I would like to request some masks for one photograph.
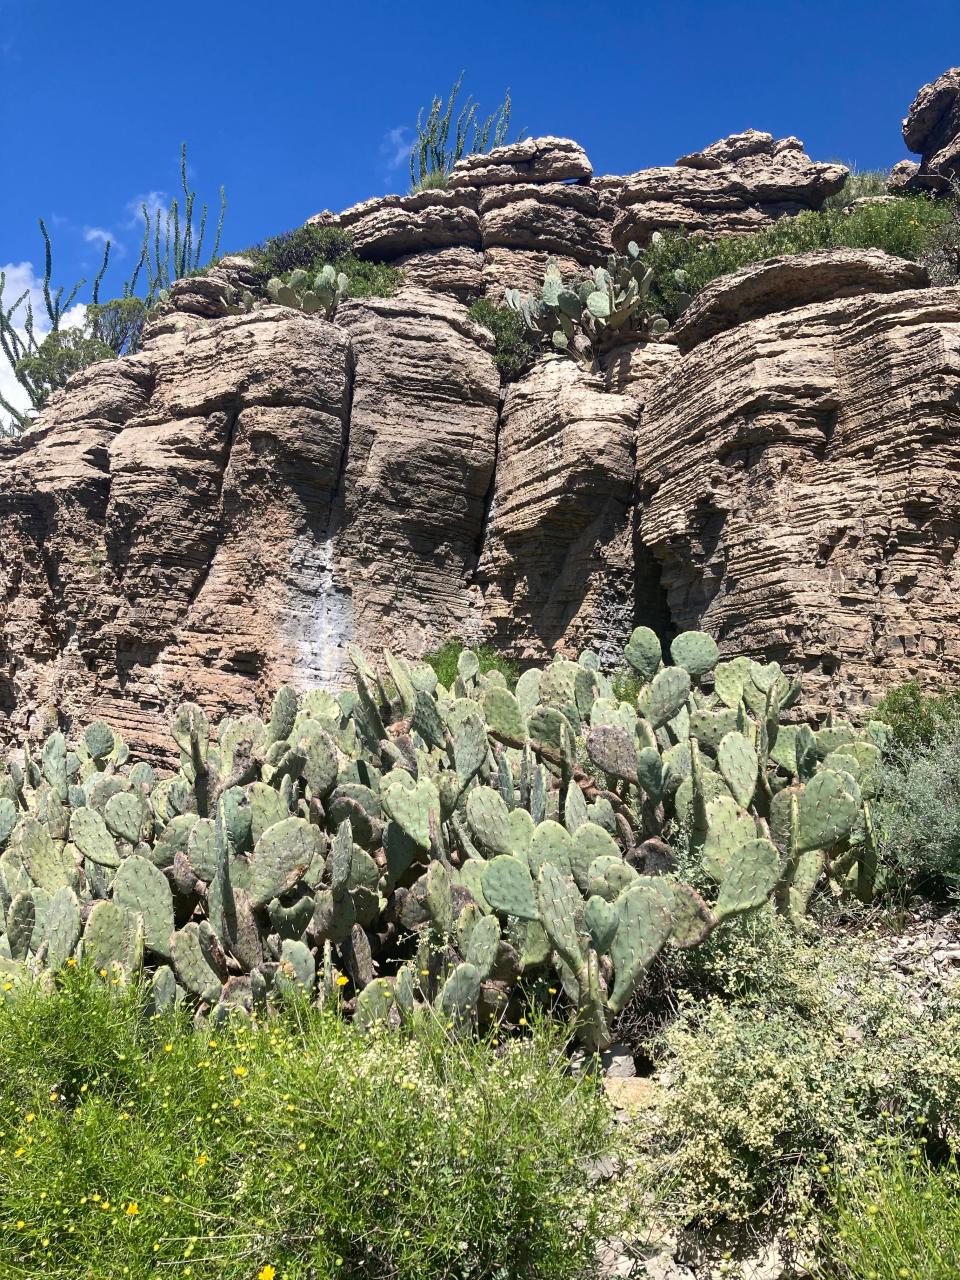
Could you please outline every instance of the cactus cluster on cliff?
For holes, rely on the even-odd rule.
[[[586,369],[593,369],[601,352],[618,341],[662,336],[669,327],[668,321],[650,310],[650,292],[653,276],[638,245],[630,241],[627,254],[611,254],[605,267],[598,267],[583,279],[565,283],[556,262],[549,262],[538,296],[525,295],[514,289],[506,290],[506,305],[522,316],[528,331],[556,354],[574,356]]]
[[[162,777],[102,722],[94,722],[72,746],[59,730],[0,774],[0,990],[8,998],[80,956],[109,978],[123,981],[146,965],[157,1007],[186,998],[217,1018],[234,1009],[264,1009],[294,990],[344,1005],[360,1026],[402,1022],[429,1005],[456,1027],[520,1019],[524,999],[563,990],[583,1042],[596,1049],[608,1043],[610,1019],[629,1003],[664,946],[695,947],[733,915],[773,907],[800,914],[824,871],[865,897],[870,893],[873,859],[869,799],[884,726],[811,728],[782,722],[800,689],[774,664],[719,660],[715,642],[703,632],[682,633],[671,643],[669,664],[653,631],[638,628],[624,654],[642,684],[635,702],[619,701],[592,652],[522,673],[513,692],[497,670],[481,676],[475,654],[465,651],[449,688],[428,665],[387,654],[382,675],[355,649],[356,689],[340,692],[279,690],[267,717],[228,716],[213,727],[198,704],[182,705],[170,726],[181,757],[178,771]],[[680,824],[716,888],[705,898],[671,875],[651,874],[649,840]]]

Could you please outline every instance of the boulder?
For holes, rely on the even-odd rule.
[[[887,293],[926,286],[929,278],[925,266],[875,250],[840,248],[772,258],[752,264],[713,280],[700,292],[677,321],[671,336],[684,354],[703,341],[751,319],[815,302],[872,293]]]
[[[849,174],[844,165],[812,162],[804,153],[800,141],[793,137],[776,140],[769,134],[751,130],[719,141],[701,151],[680,158],[676,165],[645,169],[622,179],[617,199],[619,210],[613,228],[613,244],[622,251],[631,239],[645,245],[655,230],[677,229],[715,236],[757,231],[779,216],[820,208],[826,197],[839,190]]]
[[[903,123],[903,137],[908,149],[922,157],[919,167],[909,178],[911,190],[949,191],[951,179],[960,179],[960,66],[948,70],[936,80],[920,89]]]
[[[448,179],[449,189],[486,187],[503,184],[550,183],[571,180],[585,180],[591,178],[592,168],[584,150],[574,140],[548,136],[527,139],[495,148],[488,152],[464,156],[454,167]]]

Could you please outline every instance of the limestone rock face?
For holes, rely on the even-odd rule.
[[[916,675],[926,684],[956,679],[960,671],[960,437],[956,429],[960,397],[960,289],[917,290],[823,302],[755,319],[697,346],[654,386],[643,416],[637,449],[638,538],[659,563],[670,617],[676,627],[702,626],[717,638],[723,653],[773,657],[803,674],[806,706],[853,705],[877,698],[891,683]]]
[[[483,243],[485,250],[503,247],[533,251],[563,257],[585,265],[599,265],[611,252],[609,220],[603,216],[597,194],[590,187],[553,183],[540,186],[526,185],[503,186],[487,188],[481,194],[479,204]]]
[[[951,178],[960,178],[960,68],[956,67],[948,70],[936,80],[920,89],[903,123],[903,137],[908,149],[922,157],[919,167],[911,175],[902,170],[899,177],[908,180],[909,190],[945,190],[949,188]]]
[[[431,249],[403,256],[395,260],[395,265],[403,271],[405,284],[410,287],[450,295],[463,303],[482,296],[484,290],[483,255],[477,248],[454,246],[452,247]]]
[[[404,197],[387,197],[380,201],[367,203],[376,205],[354,219],[341,214],[341,224],[351,229],[355,251],[359,256],[387,261],[403,254],[450,246],[479,247],[481,241],[479,217],[468,194],[444,191],[431,191]]]
[[[533,139],[460,162],[448,189],[382,197],[315,220],[349,229],[359,254],[400,264],[406,283],[396,297],[343,301],[333,323],[264,302],[232,315],[231,293],[259,285],[254,262],[224,257],[209,274],[175,283],[136,356],[94,365],[71,379],[20,441],[0,443],[0,742],[103,716],[139,751],[161,758],[170,707],[188,697],[215,711],[261,709],[278,684],[341,686],[350,680],[349,643],[419,655],[451,637],[492,641],[522,660],[591,647],[613,666],[632,627],[645,622],[667,639],[679,628],[706,628],[725,652],[778,660],[804,677],[805,709],[856,708],[910,675],[932,686],[960,675],[960,288],[927,289],[924,269],[874,251],[840,250],[765,261],[707,287],[663,341],[622,340],[589,376],[571,360],[543,358],[515,383],[500,383],[491,333],[473,323],[464,304],[481,295],[499,303],[506,288],[537,291],[551,257],[568,280],[603,262],[613,246],[669,225],[728,235],[822,203],[847,171],[808,160],[799,141],[748,130],[683,157],[673,166],[593,179],[585,153],[568,139]],[[920,94],[906,131],[927,160],[953,144],[954,71]]]
[[[588,644],[610,655],[629,633],[632,610],[632,569],[629,563],[629,510],[632,495],[634,438],[639,414],[634,399],[604,391],[601,380],[582,373],[572,361],[545,359],[508,390],[502,416],[495,487],[478,579],[484,593],[484,612],[498,642],[526,656],[544,656],[561,643],[574,649]]]
[[[42,724],[46,708],[56,707],[68,721],[102,716],[147,754],[163,749],[168,708],[185,697],[213,708],[254,709],[278,683],[341,685],[348,677],[346,646],[356,637],[373,648],[388,642],[409,650],[470,626],[476,596],[468,582],[476,559],[494,460],[499,390],[489,335],[472,324],[460,305],[429,293],[411,291],[394,299],[344,305],[339,326],[277,306],[212,321],[174,310],[152,325],[141,355],[92,366],[73,379],[19,444],[0,452],[0,723],[5,737]]]
[[[447,183],[450,188],[474,188],[510,183],[552,183],[561,181],[590,179],[592,168],[584,150],[573,140],[548,136],[539,138],[530,138],[493,149],[487,153],[466,156],[455,165]]]
[[[826,197],[840,189],[849,172],[843,165],[814,163],[804,154],[802,142],[793,137],[776,140],[769,134],[752,130],[720,140],[700,152],[679,158],[677,165],[645,169],[622,179],[617,199],[619,210],[613,228],[613,244],[622,251],[630,239],[645,245],[655,230],[677,229],[714,235],[726,235],[761,230],[774,218],[821,206]]]
[[[884,293],[925,286],[928,282],[928,271],[920,264],[893,257],[881,251],[844,248],[777,257],[752,264],[714,280],[703,289],[683,313],[674,327],[672,336],[684,353],[706,339],[753,318],[819,301],[871,293]]]
[[[367,645],[390,645],[417,656],[453,634],[479,635],[479,602],[470,586],[482,536],[485,503],[494,471],[500,387],[489,332],[472,323],[463,308],[435,295],[411,290],[392,298],[349,302],[337,314],[351,340],[355,363],[348,460],[344,475],[344,525],[338,544],[351,594],[355,630]]]
[[[322,608],[322,564],[346,435],[350,352],[348,340],[336,327],[282,308],[266,307],[252,314],[211,321],[176,312],[155,324],[142,353],[131,359],[92,365],[55,398],[14,457],[0,461],[0,515],[5,533],[0,552],[0,705],[11,729],[28,727],[23,719],[55,704],[66,717],[102,715],[148,753],[163,739],[165,708],[187,696],[209,705],[257,706],[264,690],[299,670],[301,680],[325,676],[324,655],[301,642],[304,616]]]

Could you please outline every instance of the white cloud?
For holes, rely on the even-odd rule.
[[[25,333],[22,326],[26,319],[28,304],[32,308],[34,331],[39,340],[50,330],[50,324],[43,295],[43,280],[30,261],[0,265],[0,270],[4,275],[3,305],[5,313],[22,294],[27,295],[14,314],[14,320],[20,322],[16,331],[25,341]],[[18,410],[22,411],[29,408],[29,398],[18,382],[4,355],[0,355],[0,395]],[[86,312],[86,304],[76,303],[61,317],[61,328],[78,327],[83,324]],[[0,418],[7,418],[0,409]]]
[[[85,227],[83,234],[85,242],[90,243],[95,243],[105,246],[109,241],[112,247],[119,251],[120,247],[115,236],[108,230],[98,227]]]
[[[126,226],[130,228],[136,227],[140,228],[143,224],[143,209],[145,205],[152,226],[154,226],[158,210],[161,215],[161,226],[163,225],[168,209],[168,197],[166,192],[154,190],[134,196],[126,205],[126,210],[129,216]]]
[[[380,143],[380,154],[384,157],[387,172],[391,173],[405,163],[409,156],[413,146],[413,140],[410,136],[410,129],[406,126],[400,126],[388,130]]]

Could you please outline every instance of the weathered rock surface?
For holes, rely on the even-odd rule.
[[[461,308],[433,294],[406,291],[397,297],[345,304],[337,318],[351,338],[355,364],[349,450],[344,477],[344,527],[338,542],[344,576],[351,592],[354,628],[367,644],[385,645],[416,654],[437,647],[450,634],[479,635],[480,601],[470,584],[482,536],[485,502],[494,472],[500,387],[489,333],[472,322]]]
[[[918,290],[824,302],[749,321],[696,347],[655,385],[642,420],[637,453],[638,538],[659,563],[670,617],[677,627],[701,626],[712,633],[726,654],[743,653],[781,660],[802,673],[808,706],[851,705],[875,699],[892,683],[915,675],[927,685],[958,678],[960,662],[960,289]]]
[[[173,311],[154,325],[141,355],[95,365],[73,379],[16,449],[0,453],[0,721],[8,734],[39,724],[54,706],[68,719],[102,715],[147,753],[165,743],[166,708],[183,697],[214,707],[254,708],[279,682],[342,684],[347,672],[346,645],[357,635],[374,647],[390,639],[402,650],[469,628],[476,597],[468,582],[476,557],[494,460],[499,382],[489,350],[491,341],[456,303],[413,290],[397,298],[346,304],[338,327],[277,306],[212,321]]]
[[[628,342],[606,353],[593,377],[565,359],[543,359],[515,384],[500,384],[490,333],[474,324],[463,304],[479,294],[499,302],[506,287],[537,290],[551,256],[569,278],[604,260],[612,243],[677,224],[727,234],[816,205],[843,180],[843,167],[810,162],[798,141],[747,130],[661,169],[593,180],[583,151],[565,140],[536,139],[464,161],[450,190],[378,198],[316,220],[351,229],[359,252],[402,264],[407,284],[395,298],[345,301],[333,323],[260,302],[251,313],[231,314],[229,291],[255,286],[256,267],[244,258],[224,258],[210,275],[177,282],[138,356],[95,365],[73,378],[19,443],[0,442],[0,740],[43,729],[57,713],[68,723],[102,715],[140,751],[158,751],[170,705],[186,697],[212,708],[258,709],[278,683],[339,685],[349,678],[348,643],[419,654],[448,638],[491,639],[522,659],[590,646],[612,665],[633,625],[711,630],[726,653],[777,659],[804,676],[808,708],[856,707],[908,675],[934,686],[960,672],[960,288],[925,289],[922,269],[876,252],[843,250],[757,264],[708,287],[664,342]],[[937,90],[912,122],[910,139],[941,149],[949,93]]]
[[[457,192],[435,191],[404,197],[387,197],[354,221],[345,221],[341,214],[341,223],[351,230],[355,250],[358,256],[384,260],[389,260],[403,254],[450,246],[479,247],[481,242],[480,223],[476,210],[468,196]]]
[[[102,715],[145,751],[162,741],[164,708],[179,697],[240,707],[254,707],[267,688],[298,671],[322,679],[325,668],[304,652],[298,634],[304,615],[322,599],[322,561],[347,429],[350,345],[342,330],[288,310],[267,306],[255,313],[211,321],[176,312],[157,323],[143,352],[127,360],[96,364],[74,378],[24,439],[17,455],[0,463],[0,511],[5,535],[0,552],[0,706],[11,730],[54,705],[67,717]]]
[[[612,657],[617,641],[629,633],[632,610],[632,571],[629,561],[629,512],[633,483],[633,449],[639,409],[632,398],[605,392],[601,381],[582,373],[572,361],[545,359],[508,390],[502,414],[496,480],[478,579],[484,594],[485,620],[493,627],[496,641],[528,657],[547,655],[561,641],[576,648],[589,644]]]
[[[483,254],[476,248],[454,246],[454,247],[432,249],[399,257],[394,264],[403,271],[405,284],[410,287],[448,294],[463,302],[480,297],[484,292]]]
[[[951,179],[960,178],[960,66],[948,70],[936,80],[920,89],[903,123],[903,137],[908,149],[922,157],[919,165],[911,174],[898,166],[898,185],[902,188],[905,182],[909,189],[942,191],[949,189]]]
[[[455,165],[448,182],[450,189],[484,187],[508,183],[551,183],[569,180],[590,179],[592,167],[583,149],[574,140],[547,136],[538,138],[530,138],[493,149],[487,153],[466,156]]]
[[[482,192],[479,204],[484,249],[500,247],[529,250],[561,256],[586,265],[597,265],[611,253],[609,219],[603,217],[597,193],[589,187],[553,183],[540,186],[522,185],[487,188]]]
[[[823,201],[841,187],[849,173],[844,165],[812,162],[803,151],[803,144],[793,137],[776,140],[770,134],[751,130],[719,141],[699,152],[679,158],[677,165],[645,169],[624,178],[618,195],[619,211],[613,229],[613,243],[622,251],[630,239],[645,245],[655,230],[677,229],[716,236],[756,231],[783,215],[821,207]]]
[[[922,265],[877,251],[841,248],[773,258],[744,267],[709,283],[686,309],[674,327],[672,336],[683,353],[707,339],[754,318],[816,302],[871,293],[887,293],[927,285],[928,272]]]

